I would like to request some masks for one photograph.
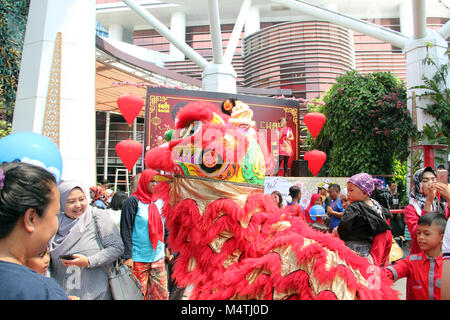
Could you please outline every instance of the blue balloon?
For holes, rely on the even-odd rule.
[[[316,221],[316,217],[319,216],[323,216],[325,215],[325,211],[323,207],[320,205],[317,204],[311,207],[309,212],[310,216],[313,221]]]
[[[47,137],[33,132],[17,132],[4,137],[0,139],[0,163],[16,161],[24,162],[36,165],[45,168],[54,175],[58,183],[60,182],[62,173],[62,157],[57,145]]]

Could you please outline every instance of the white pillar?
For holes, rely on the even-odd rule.
[[[202,74],[202,89],[205,91],[219,92],[236,94],[237,90],[236,81],[237,75],[231,63],[227,63],[217,64],[210,62],[204,70]]]
[[[136,141],[137,141],[137,118],[136,118],[133,123],[132,128],[132,139]],[[136,165],[134,165],[132,171],[132,175],[135,176],[136,174]],[[127,183],[129,183],[128,179],[127,178]],[[144,161],[144,159],[141,160]],[[129,187],[128,185],[127,187]]]
[[[438,32],[428,29],[425,37],[420,39],[410,39],[405,46],[407,68],[407,80],[408,98],[410,98],[413,90],[419,95],[425,90],[421,89],[410,89],[411,87],[421,85],[423,84],[423,75],[429,78],[433,77],[437,70],[435,66],[423,64],[423,61],[427,55],[427,44],[432,44],[428,49],[428,54],[438,66],[448,63],[448,59],[445,53],[447,49],[448,45],[447,43]],[[421,99],[416,99],[416,105],[420,108],[416,108],[418,130],[422,130],[424,124],[433,122],[434,118],[429,115],[424,113],[423,108],[429,103],[428,99],[422,97]],[[408,108],[411,112],[411,99],[408,99]]]
[[[122,0],[125,4],[148,23],[153,26],[158,33],[163,36],[173,44],[179,49],[183,51],[186,56],[187,56],[196,64],[202,69],[206,68],[208,63],[206,59],[205,59],[192,48],[184,42],[179,40],[174,34],[171,30],[170,30],[162,23],[148,11],[144,9],[134,0]]]
[[[427,32],[426,27],[427,29],[426,22],[426,1],[424,0],[412,0],[412,5],[413,11],[412,9],[413,17],[413,34],[414,38],[419,39],[426,37]]]
[[[248,14],[245,24],[244,28],[245,32],[245,37],[249,36],[259,31],[260,29],[260,11],[258,7],[254,6],[252,6]]]
[[[209,14],[209,19],[211,39],[213,58],[214,63],[219,64],[223,64],[223,51],[222,42],[221,29],[219,11],[218,0],[209,0],[208,4]]]
[[[325,8],[325,9],[334,11],[335,12],[339,12],[338,7],[339,6],[335,3],[326,3],[320,6],[324,8]]]
[[[186,34],[186,17],[185,13],[180,11],[176,11],[171,14],[170,19],[170,29],[173,33],[181,42],[185,42]],[[186,55],[173,44],[171,42],[169,51],[170,55],[179,59],[180,60],[184,60]]]
[[[13,132],[28,131],[42,133],[46,102],[55,41],[57,32],[62,32],[60,107],[60,150],[63,160],[62,180],[77,179],[87,187],[96,183],[95,122],[95,42],[96,0],[31,0],[24,43],[12,130]]]
[[[122,26],[118,24],[113,24],[108,27],[108,36],[111,40],[112,39],[120,41],[123,41],[123,36],[124,30],[123,26]]]
[[[410,0],[404,0],[399,6],[400,27],[400,31],[404,34],[409,37],[412,37],[414,28],[413,27],[412,10],[412,1]]]
[[[227,45],[226,50],[224,54],[224,63],[231,63],[233,59],[239,40],[241,37],[243,27],[247,19],[249,12],[251,9],[252,0],[244,0],[240,9],[238,16],[234,25],[233,30]]]
[[[110,126],[110,111],[106,111],[105,135],[104,162],[104,179],[108,179],[108,166],[109,150],[109,146]]]
[[[336,25],[348,28],[392,44],[400,48],[404,48],[406,41],[408,40],[406,36],[390,29],[366,22],[366,21],[359,20],[347,15],[328,10],[304,0],[272,0],[272,2],[284,5],[300,12],[322,20],[328,21]]]

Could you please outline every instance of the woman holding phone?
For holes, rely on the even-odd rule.
[[[437,181],[437,176],[434,170],[429,166],[416,171],[413,176],[413,188],[410,194],[410,202],[404,209],[405,222],[411,235],[411,249],[410,254],[415,254],[421,252],[417,239],[417,227],[419,218],[429,212],[435,211],[444,215],[448,219],[450,214],[448,206],[448,202],[450,199],[450,193],[448,185]],[[411,298],[411,287],[412,285],[408,280],[407,285],[406,299]],[[444,199],[447,201],[440,201]]]
[[[51,274],[69,295],[78,297],[82,300],[107,300],[111,299],[107,267],[120,257],[125,249],[118,230],[109,215],[103,210],[88,205],[85,189],[78,181],[64,181],[58,187],[61,195],[60,202],[61,211],[58,215],[59,227],[50,244]]]

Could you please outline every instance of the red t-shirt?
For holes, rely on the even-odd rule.
[[[305,218],[304,210],[303,209],[299,204],[295,203],[288,203],[282,210],[282,212],[289,214],[291,216],[293,216],[298,217],[307,222]]]

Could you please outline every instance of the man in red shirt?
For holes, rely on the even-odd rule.
[[[383,269],[387,276],[395,280],[405,277],[412,283],[411,288],[411,300],[441,300],[441,278],[443,262],[442,249],[443,238],[446,225],[446,219],[443,214],[436,212],[431,212],[419,218],[417,229],[417,242],[422,252],[416,254],[412,254],[406,258],[395,263],[395,265],[391,265]]]

